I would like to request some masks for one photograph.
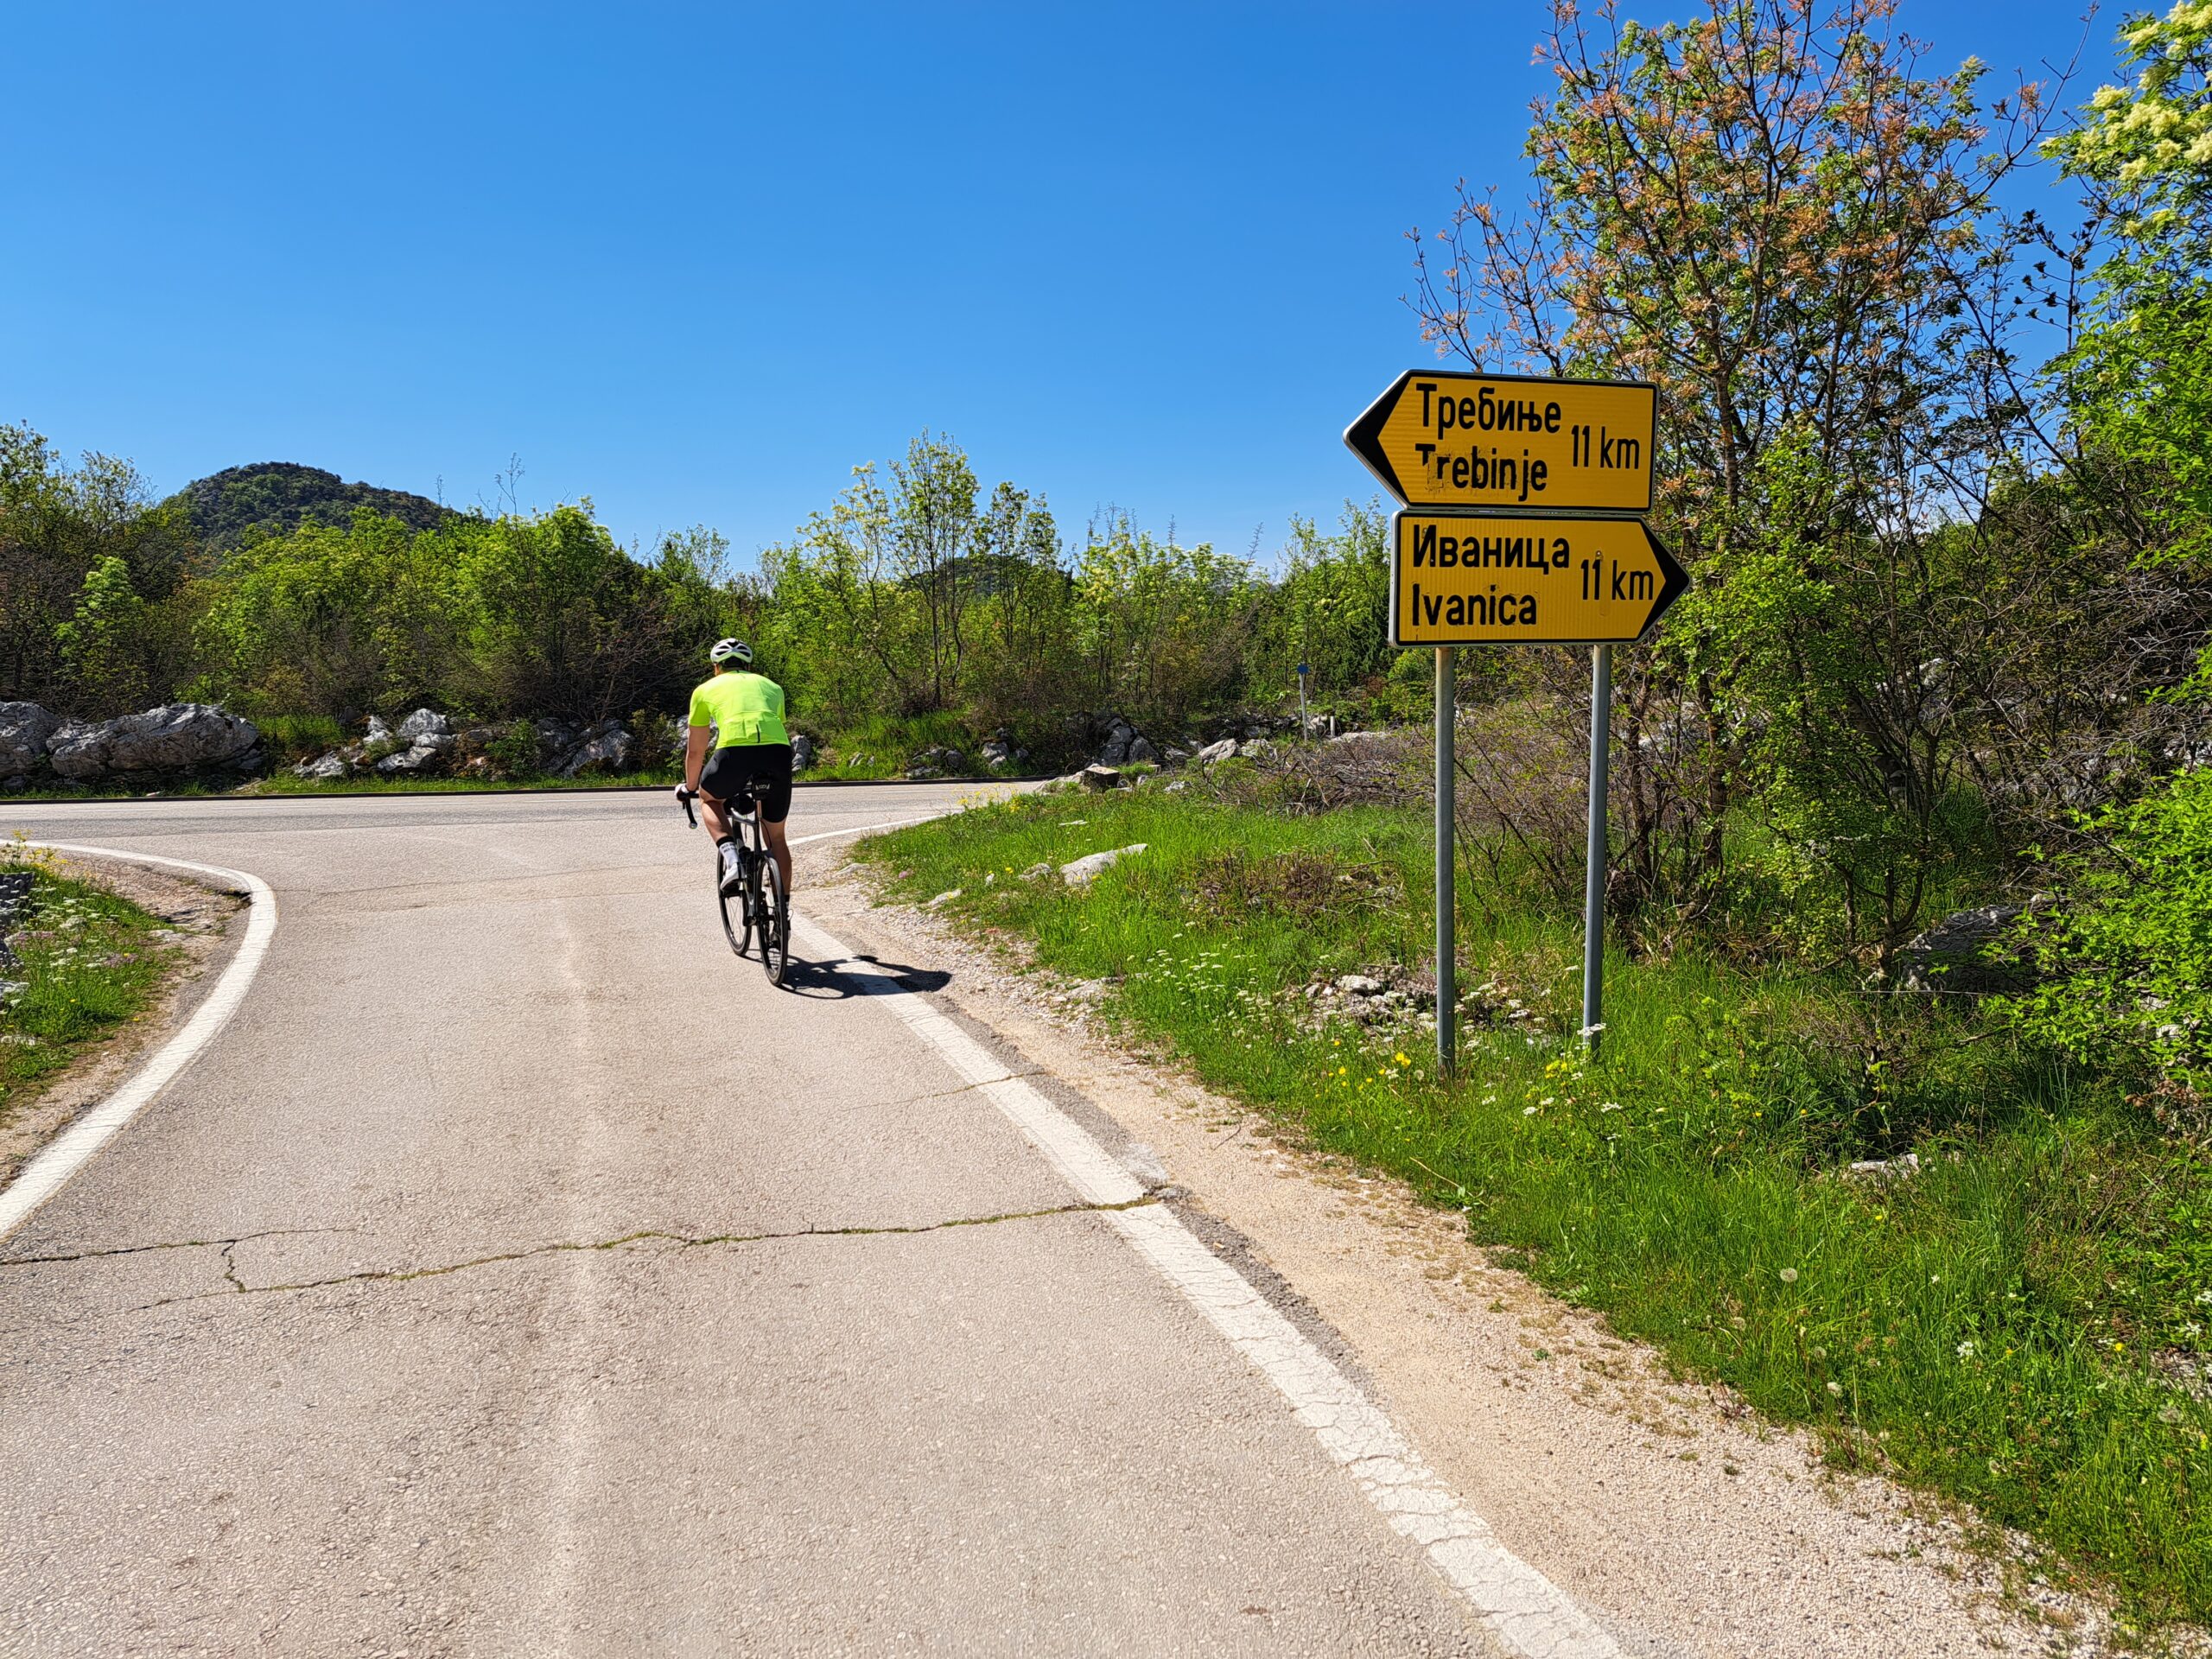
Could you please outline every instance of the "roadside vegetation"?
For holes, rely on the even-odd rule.
[[[1293,816],[1269,799],[1274,785],[1235,763],[1217,790],[1034,795],[872,839],[859,849],[912,901],[959,890],[937,908],[971,930],[1023,940],[1044,968],[1107,986],[1103,1014],[1133,1040],[1185,1062],[1205,1084],[1258,1106],[1293,1136],[1401,1177],[1430,1201],[1465,1212],[1470,1236],[1696,1376],[1724,1381],[1761,1412],[1814,1428],[1839,1467],[1886,1473],[1969,1502],[2116,1586],[2143,1617],[2212,1617],[2212,1418],[2204,1362],[2212,1304],[2212,1160],[2162,1132],[2120,1077],[2076,1065],[1967,998],[1871,993],[1856,967],[1759,959],[1702,944],[1611,957],[1602,1057],[1590,1061],[1579,1036],[1579,918],[1513,856],[1474,863],[1461,892],[1462,1081],[1440,1081],[1423,1007],[1432,842],[1420,807],[1367,805]],[[1023,872],[1143,842],[1085,887]],[[1334,993],[1352,976],[1410,990],[1397,1004]]]
[[[1379,510],[1348,507],[1340,534],[1297,523],[1279,570],[1158,537],[1110,512],[1071,542],[1041,500],[1007,482],[988,492],[957,443],[925,433],[882,473],[865,466],[836,503],[741,572],[720,535],[699,527],[647,549],[621,547],[583,502],[550,510],[379,515],[360,486],[325,501],[246,489],[269,469],[248,469],[197,518],[201,487],[157,503],[127,462],[93,454],[73,467],[34,429],[0,426],[0,695],[80,719],[108,718],[174,700],[214,703],[257,722],[270,763],[281,769],[361,739],[369,720],[429,709],[461,724],[621,719],[635,734],[681,712],[717,637],[744,636],[786,690],[795,729],[812,740],[818,776],[902,777],[925,752],[957,749],[970,766],[994,737],[1034,771],[1078,764],[1091,753],[1093,715],[1110,709],[1152,730],[1295,700],[1294,664],[1311,656],[1332,687],[1382,686],[1390,652],[1376,630],[1384,576]]]
[[[0,963],[0,1124],[89,1048],[109,1039],[153,1004],[179,956],[157,936],[161,923],[139,907],[92,883],[64,877],[53,859],[35,851],[13,852],[0,847],[0,876],[29,874],[29,895],[5,924],[17,960],[13,967]]]

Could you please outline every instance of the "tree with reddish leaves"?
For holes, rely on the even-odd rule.
[[[2021,493],[2070,463],[2058,414],[2038,397],[2017,292],[2021,254],[2050,242],[2040,223],[1997,214],[1991,193],[2037,153],[2049,124],[2044,89],[2028,81],[1986,103],[1979,61],[1932,73],[1923,46],[1896,27],[1892,0],[1708,0],[1693,21],[1653,27],[1558,0],[1540,55],[1555,90],[1532,107],[1529,199],[1516,208],[1466,186],[1441,231],[1418,233],[1413,308],[1438,352],[1478,367],[1651,381],[1660,391],[1656,525],[1691,570],[1694,586],[1652,641],[1617,661],[1619,843],[1612,902],[1649,938],[1711,915],[1737,874],[1781,886],[1821,943],[1887,956],[1986,827],[1957,810],[1961,793],[2003,758],[2003,721],[2096,683],[2106,631],[2077,623],[2083,587],[2119,592],[2128,562],[2077,558],[2080,530],[2037,508],[2035,534],[2021,534]],[[2014,686],[2024,641],[2033,641],[2037,688]]]

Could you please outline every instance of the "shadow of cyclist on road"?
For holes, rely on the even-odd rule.
[[[858,976],[841,973],[837,963],[817,963],[793,958],[787,970],[784,988],[797,995],[823,1000],[842,1000],[884,992],[867,989]],[[949,970],[919,968],[881,961],[873,956],[861,955],[855,959],[870,963],[892,978],[899,991],[925,993],[944,989],[953,977]]]

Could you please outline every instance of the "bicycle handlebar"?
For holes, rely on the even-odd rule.
[[[679,795],[678,798],[690,826],[696,829],[699,823],[693,803],[696,798],[694,792],[686,791]]]

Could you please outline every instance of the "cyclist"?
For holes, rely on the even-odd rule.
[[[791,891],[792,867],[785,825],[792,798],[792,750],[784,718],[785,696],[780,685],[752,670],[753,653],[748,643],[725,637],[710,652],[713,677],[696,688],[690,699],[684,777],[677,796],[700,796],[707,823],[720,851],[722,893],[735,893],[742,885],[742,868],[724,803],[748,788],[756,798],[766,842],[779,867],[786,895]]]

